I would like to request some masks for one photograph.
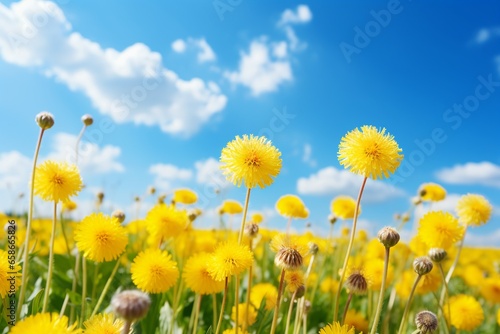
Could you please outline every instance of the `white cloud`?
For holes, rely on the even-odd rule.
[[[213,186],[215,188],[221,190],[227,188],[232,184],[225,178],[220,169],[220,162],[214,158],[207,158],[209,159],[197,161],[195,164],[196,174],[196,181],[201,184]]]
[[[287,9],[282,13],[281,18],[278,25],[295,24],[301,24],[306,23],[311,21],[312,17],[312,13],[307,5],[298,5],[295,11],[291,10],[292,9]]]
[[[82,140],[80,144],[79,150],[78,165],[82,172],[88,172],[93,174],[114,172],[123,172],[125,169],[123,165],[117,161],[121,153],[121,149],[119,147],[111,145],[106,145],[100,148],[97,144]],[[54,137],[52,148],[53,152],[46,158],[66,161],[71,163],[75,163],[75,149],[77,138],[77,136],[66,133],[57,133]]]
[[[356,197],[363,179],[362,177],[345,170],[339,170],[333,167],[326,167],[313,174],[306,178],[300,178],[297,182],[297,190],[299,194],[308,195],[335,195],[342,194]],[[371,202],[381,202],[394,197],[399,197],[405,195],[404,191],[389,184],[382,181],[368,180],[363,195],[363,200]]]
[[[30,180],[32,160],[17,151],[12,151],[4,153],[0,153],[0,189],[5,189],[11,191],[23,192],[26,190]]]
[[[441,170],[435,174],[440,181],[452,184],[480,185],[494,187],[500,187],[500,166],[494,164],[490,162],[485,161],[476,163],[472,162],[466,163],[462,165],[456,165],[450,168],[446,168]]]
[[[302,161],[312,167],[315,167],[317,163],[312,157],[312,147],[311,145],[306,143],[305,145],[304,143],[303,150]]]
[[[187,181],[192,179],[193,175],[192,170],[180,168],[174,165],[170,164],[165,164],[160,163],[151,165],[149,169],[149,173],[153,174],[155,177],[154,183],[156,187],[169,190],[172,186],[175,181]]]
[[[500,27],[494,27],[492,28],[483,28],[478,31],[474,39],[475,43],[480,44],[482,44],[486,42],[495,37],[500,37]]]
[[[275,43],[272,46],[272,51],[273,55],[277,58],[286,58],[288,54],[288,45],[286,42],[282,41],[281,42]]]
[[[202,63],[206,62],[215,61],[216,59],[216,54],[208,43],[204,38],[196,39],[191,37],[186,40],[178,39],[171,44],[172,48],[175,52],[180,53],[184,53],[188,48],[192,49],[196,49],[198,51],[197,58],[198,62]]]
[[[65,84],[72,90],[81,92],[89,98],[97,110],[119,123],[130,122],[152,126],[159,126],[162,131],[176,135],[188,136],[195,133],[216,114],[225,107],[227,99],[214,82],[206,82],[198,77],[188,80],[180,79],[175,72],[164,67],[161,55],[142,43],[137,43],[121,51],[110,48],[104,49],[99,44],[84,37],[76,32],[71,32],[71,26],[59,7],[51,2],[31,0],[23,0],[8,7],[0,3],[0,55],[5,61],[22,66],[38,67],[46,74]],[[205,50],[201,52],[203,59],[210,59],[211,53]]]
[[[176,52],[178,53],[182,53],[186,51],[187,46],[183,39],[176,39],[171,45],[172,49]]]
[[[271,47],[264,37],[252,42],[248,52],[241,52],[241,57],[238,70],[233,72],[227,71],[224,74],[227,79],[234,84],[240,84],[249,88],[254,96],[257,96],[266,93],[276,91],[280,85],[293,79],[292,71],[290,61],[275,56],[276,51],[271,55]]]
[[[464,242],[466,246],[478,246],[483,248],[486,247],[493,247],[498,248],[500,237],[500,228],[490,232],[475,233],[469,229],[465,236],[465,242]]]

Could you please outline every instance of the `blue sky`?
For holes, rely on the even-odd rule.
[[[316,232],[326,231],[331,199],[340,194],[356,195],[360,180],[341,168],[335,156],[341,137],[353,128],[367,124],[388,129],[402,148],[406,160],[392,179],[369,183],[363,205],[362,226],[374,232],[384,225],[393,224],[393,213],[405,211],[421,183],[438,182],[447,189],[449,197],[435,207],[452,211],[459,196],[466,193],[483,193],[496,208],[500,207],[499,105],[500,101],[500,4],[490,1],[469,4],[447,1],[431,4],[413,1],[376,1],[357,3],[312,1],[306,2],[269,3],[262,1],[177,1],[173,2],[55,1],[21,0],[0,2],[0,110],[3,120],[0,124],[0,210],[24,210],[28,201],[15,199],[18,193],[26,192],[31,160],[38,132],[33,116],[44,110],[54,113],[57,124],[45,135],[40,158],[72,159],[75,137],[82,127],[80,116],[91,113],[95,121],[85,134],[80,163],[86,188],[78,198],[80,215],[90,212],[97,191],[106,193],[105,212],[120,207],[132,217],[135,211],[133,197],[143,196],[142,212],[155,201],[146,195],[148,186],[155,186],[161,194],[180,187],[190,187],[200,194],[200,205],[205,213],[201,226],[213,226],[216,209],[223,199],[244,200],[244,190],[228,185],[219,175],[217,163],[222,148],[238,134],[266,135],[282,151],[283,170],[272,186],[252,193],[250,210],[265,212],[270,227],[283,228],[287,222],[273,211],[275,202],[282,194],[299,194],[311,212],[309,221]],[[468,243],[498,245],[500,213],[497,208],[491,222],[470,232]],[[38,213],[50,212],[42,202],[37,204]],[[293,226],[303,231],[306,221],[296,221]]]

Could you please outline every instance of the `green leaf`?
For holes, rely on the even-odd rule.
[[[32,299],[28,309],[28,314],[31,315],[38,313],[41,310],[43,302],[44,290],[45,289],[41,289]]]

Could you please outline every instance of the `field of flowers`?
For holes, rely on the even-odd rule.
[[[1,215],[5,228],[0,231],[0,289],[2,313],[0,329],[12,334],[55,333],[119,334],[126,333],[322,333],[326,334],[385,333],[500,333],[500,249],[465,248],[463,241],[468,229],[488,223],[492,212],[492,205],[480,194],[464,194],[458,203],[456,216],[448,212],[431,210],[416,222],[417,230],[408,244],[401,241],[399,231],[412,227],[415,209],[445,199],[447,190],[437,184],[423,182],[407,212],[395,216],[395,226],[382,228],[376,236],[369,236],[366,231],[356,228],[358,215],[361,210],[365,184],[375,179],[389,178],[399,166],[404,153],[395,140],[385,129],[363,126],[347,133],[338,145],[338,160],[345,168],[364,177],[358,197],[340,196],[331,200],[330,235],[319,236],[308,232],[296,236],[290,229],[293,220],[307,217],[309,212],[300,197],[285,193],[275,204],[277,212],[288,221],[288,228],[282,232],[264,228],[266,217],[259,213],[248,214],[248,205],[252,200],[252,189],[270,187],[281,171],[281,152],[266,138],[249,135],[233,138],[221,151],[221,169],[228,180],[241,188],[241,198],[220,203],[218,229],[204,230],[197,227],[197,218],[204,213],[197,206],[197,194],[189,189],[175,189],[167,196],[158,196],[156,205],[143,217],[131,219],[118,210],[107,216],[100,209],[104,194],[98,194],[95,210],[80,221],[70,220],[71,212],[79,205],[77,196],[85,181],[81,179],[77,166],[59,161],[37,162],[38,151],[43,142],[43,134],[54,125],[53,115],[42,113],[35,117],[41,131],[34,155],[31,189],[28,212],[21,216]],[[53,204],[53,217],[33,217],[33,196]],[[83,132],[93,122],[91,116],[83,116]],[[241,224],[231,230],[229,222],[241,218]]]

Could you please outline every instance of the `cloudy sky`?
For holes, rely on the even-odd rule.
[[[497,208],[490,224],[470,231],[468,243],[493,245],[500,240],[500,115],[500,3],[487,1],[470,5],[448,1],[433,4],[411,1],[374,1],[361,4],[322,1],[275,3],[239,0],[146,2],[21,0],[0,2],[0,113],[0,210],[20,212],[28,207],[26,198],[18,200],[18,194],[27,191],[31,160],[39,130],[33,116],[45,110],[55,114],[56,125],[45,134],[40,159],[75,160],[74,148],[83,114],[92,114],[95,122],[85,133],[79,161],[86,188],[78,198],[80,216],[91,211],[97,191],[105,191],[105,212],[122,207],[132,218],[138,209],[143,213],[155,200],[146,194],[149,186],[154,186],[163,194],[181,186],[197,190],[205,215],[201,226],[209,227],[216,223],[215,209],[223,199],[244,200],[244,190],[230,185],[218,173],[220,150],[238,134],[266,135],[282,152],[283,170],[272,187],[253,191],[250,210],[265,212],[270,227],[283,228],[287,223],[274,212],[274,204],[282,194],[299,194],[311,212],[308,220],[294,222],[296,230],[303,230],[307,221],[318,232],[327,230],[331,199],[340,194],[356,195],[361,179],[342,169],[336,157],[339,141],[346,132],[366,124],[387,128],[403,149],[406,158],[397,173],[387,181],[368,181],[360,224],[374,233],[384,225],[393,224],[393,213],[405,211],[421,183],[438,182],[448,190],[449,198],[435,207],[453,211],[457,199],[464,193],[481,193]],[[51,211],[44,203],[37,203],[37,214]],[[144,199],[139,209],[132,203],[136,195]]]

